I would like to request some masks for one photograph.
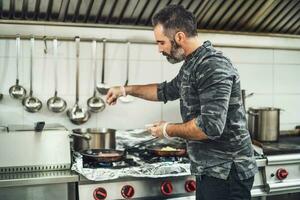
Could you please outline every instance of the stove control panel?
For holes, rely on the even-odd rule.
[[[288,175],[288,171],[286,170],[287,169],[281,168],[276,171],[276,175],[277,179],[282,180],[286,178],[287,178]]]
[[[171,198],[189,196],[193,195],[196,188],[195,176],[188,175],[190,176],[182,176],[163,178],[141,178],[131,177],[125,178],[106,181],[87,181],[83,180],[79,182],[78,188],[79,200],[85,200],[89,199],[98,200],[110,200],[133,199],[141,199],[145,198],[150,199],[162,199],[167,197]]]
[[[188,192],[194,192],[196,189],[196,181],[194,180],[187,180],[185,183],[185,190]]]
[[[100,187],[99,187],[95,189],[93,193],[93,196],[95,200],[105,200],[107,196],[107,192],[104,188]]]
[[[173,190],[173,186],[171,182],[169,181],[164,181],[161,185],[161,192],[163,195],[168,196],[172,194]]]
[[[130,185],[126,185],[122,187],[121,192],[122,196],[126,199],[132,198],[134,196],[134,192],[135,192],[133,187]]]

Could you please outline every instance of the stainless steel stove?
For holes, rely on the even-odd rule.
[[[109,164],[105,163],[85,163],[78,153],[72,168],[72,169],[78,172],[80,176],[78,187],[79,200],[93,199],[96,200],[109,200],[132,199],[162,199],[180,197],[186,197],[195,195],[196,184],[195,177],[190,174],[189,161],[186,157],[157,157],[149,156],[141,151],[135,151],[127,154],[126,159],[118,162],[114,162]],[[132,138],[134,134],[125,132],[121,133],[117,133],[117,139],[118,143],[117,148],[121,150],[125,146],[133,146],[125,142],[132,142],[137,141],[136,138]]]

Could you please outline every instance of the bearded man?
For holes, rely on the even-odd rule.
[[[140,85],[119,86],[110,88],[106,97],[108,105],[114,105],[120,96],[130,95],[152,101],[161,101],[165,102],[180,99],[180,107],[183,123],[171,123],[163,121],[154,124],[149,130],[153,136],[166,138],[179,137],[185,139],[187,144],[187,150],[191,163],[191,171],[196,177],[197,185],[196,200],[229,200],[251,199],[251,190],[257,168],[249,133],[247,129],[245,111],[242,104],[239,75],[230,60],[212,46],[211,42],[207,41],[201,44],[198,36],[196,20],[192,13],[177,5],[170,5],[158,12],[152,19],[155,37],[159,50],[167,59],[171,63],[184,62],[177,76],[169,82]]]

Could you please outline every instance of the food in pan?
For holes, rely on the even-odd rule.
[[[168,146],[162,148],[159,150],[164,151],[175,151],[178,149]]]
[[[119,153],[113,152],[100,152],[98,155],[98,156],[103,157],[115,157],[119,156]]]

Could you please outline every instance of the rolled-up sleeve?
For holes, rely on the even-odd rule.
[[[166,82],[166,81],[159,84],[158,83],[157,92],[158,101],[162,101],[165,103],[168,101],[170,101],[178,99],[180,97],[179,88],[180,83],[179,78],[180,74],[179,73],[176,77],[169,82]]]
[[[198,127],[203,130],[209,139],[214,140],[220,138],[223,132],[226,122],[227,115],[229,103],[234,76],[232,74],[229,66],[219,66],[228,64],[226,62],[215,60],[207,60],[202,68],[205,69],[201,72],[197,72],[195,76],[200,77],[196,83],[201,107],[200,108],[200,115],[197,116],[195,122]]]

